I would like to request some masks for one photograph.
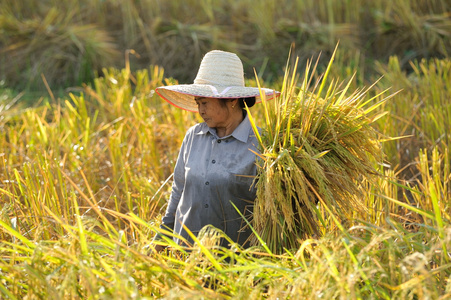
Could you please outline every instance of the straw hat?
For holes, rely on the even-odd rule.
[[[202,60],[196,77],[193,84],[185,84],[169,86],[164,86],[156,88],[156,93],[171,104],[184,110],[196,112],[198,111],[194,97],[229,98],[246,98],[255,97],[255,101],[250,101],[246,102],[249,107],[261,101],[260,97],[261,93],[266,95],[266,99],[271,99],[274,95],[280,93],[270,89],[253,87],[245,87],[244,82],[244,74],[242,62],[236,54],[218,50],[214,50],[207,53]]]

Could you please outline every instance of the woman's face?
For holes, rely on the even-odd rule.
[[[216,98],[196,97],[195,100],[197,104],[199,113],[208,126],[212,128],[220,127],[225,126],[230,119],[231,113],[229,106],[231,106],[231,101],[225,101]]]

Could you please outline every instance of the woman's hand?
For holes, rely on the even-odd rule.
[[[147,255],[150,255],[162,252],[163,251],[168,247],[160,244],[157,244],[152,241],[149,245],[145,246],[144,249],[145,250]]]
[[[154,250],[155,251],[158,253],[159,253],[165,250],[168,247],[158,244],[152,244],[151,246]]]

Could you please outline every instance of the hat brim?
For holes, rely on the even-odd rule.
[[[220,98],[244,98],[255,97],[255,103],[261,102],[261,96],[263,93],[268,101],[273,98],[275,94],[280,94],[279,92],[265,88],[245,87],[235,86],[229,87],[200,84],[181,84],[183,85],[164,86],[156,88],[156,93],[166,101],[172,105],[185,110],[193,112],[199,112],[195,101],[195,97]]]

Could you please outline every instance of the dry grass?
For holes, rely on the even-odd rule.
[[[197,68],[204,53],[215,48],[239,53],[244,61],[247,74],[252,76],[252,67],[267,65],[265,77],[273,79],[283,75],[281,70],[286,60],[286,51],[293,42],[297,45],[294,54],[304,62],[322,49],[323,55],[322,68],[326,65],[338,40],[347,53],[365,53],[365,67],[372,71],[373,59],[385,59],[392,54],[401,57],[403,68],[408,68],[408,59],[447,55],[450,51],[450,3],[444,0],[404,0],[395,2],[388,0],[307,1],[267,0],[257,2],[247,0],[238,2],[222,0],[202,1],[169,1],[143,0],[109,1],[65,0],[61,1],[5,0],[0,8],[0,76],[13,87],[44,90],[40,76],[42,72],[52,87],[68,87],[91,81],[100,73],[103,67],[123,67],[122,54],[132,48],[140,55],[132,58],[132,70],[142,69],[152,65],[163,66],[169,76],[188,82],[193,80],[193,70]]]

